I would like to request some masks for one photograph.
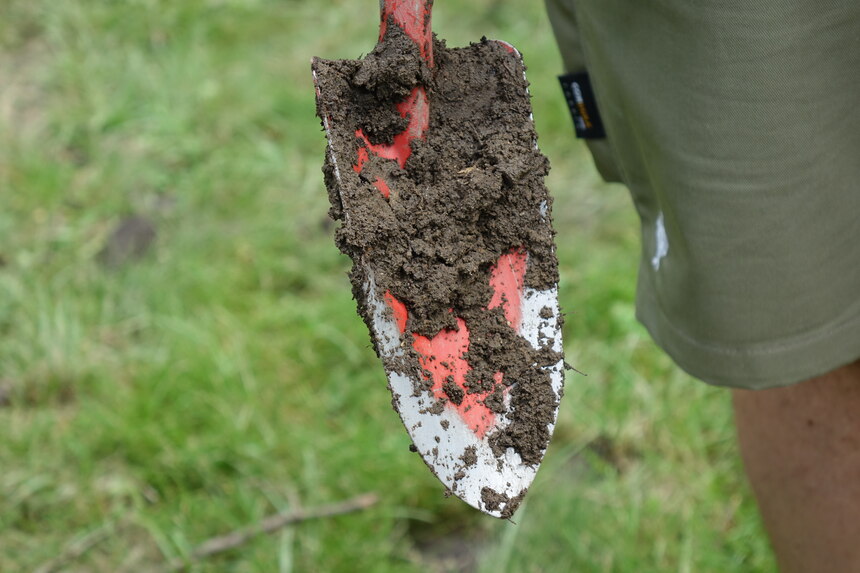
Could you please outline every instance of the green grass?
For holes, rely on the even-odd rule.
[[[554,167],[548,182],[554,194],[568,360],[588,376],[570,373],[555,441],[516,524],[494,521],[449,498],[409,447],[345,278],[348,263],[333,244],[320,168],[325,142],[314,112],[310,57],[353,58],[371,50],[375,36],[376,1],[162,0],[85,1],[5,0],[0,34],[0,572],[31,571],[92,530],[109,535],[66,568],[71,571],[157,571],[166,560],[187,555],[195,544],[283,509],[329,503],[372,490],[381,502],[364,512],[300,524],[195,566],[192,571],[458,571],[439,556],[442,547],[479,572],[769,571],[773,566],[735,449],[727,394],[684,377],[651,343],[632,315],[639,226],[623,188],[601,184],[582,145],[575,141],[554,75],[562,70],[540,3],[485,0],[438,2],[434,28],[454,46],[485,36],[509,39],[526,55],[541,145]],[[116,223],[131,212],[151,218],[159,231],[154,246],[143,258],[112,269],[97,264],[98,254]]]

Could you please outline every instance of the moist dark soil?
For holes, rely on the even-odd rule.
[[[122,219],[112,231],[103,247],[97,255],[97,261],[110,268],[117,268],[130,261],[144,256],[153,244],[157,236],[157,231],[155,225],[149,218],[139,215],[131,215]]]
[[[479,393],[490,410],[504,413],[503,389],[510,386],[510,426],[489,436],[494,452],[501,457],[506,447],[513,447],[527,464],[538,464],[549,441],[548,425],[553,423],[557,402],[546,367],[556,364],[562,357],[551,349],[551,339],[538,351],[508,326],[501,308],[487,309],[492,293],[488,282],[492,268],[502,254],[523,249],[529,254],[525,285],[541,290],[557,285],[558,277],[550,215],[551,199],[543,182],[550,165],[538,150],[522,61],[503,46],[487,39],[463,48],[450,49],[437,39],[434,45],[435,63],[431,69],[420,57],[416,45],[392,24],[384,41],[362,60],[313,61],[319,87],[318,113],[330,122],[330,146],[323,169],[331,203],[330,216],[342,223],[336,233],[336,244],[355,262],[350,276],[361,316],[371,325],[362,290],[371,269],[381,298],[387,290],[408,308],[407,332],[432,337],[443,329],[457,329],[456,316],[464,319],[470,332],[470,347],[465,357],[471,368],[464,388],[449,380],[444,389],[449,401],[459,404],[466,393]],[[425,87],[430,107],[430,123],[424,139],[412,141],[412,153],[402,169],[396,161],[371,155],[359,173],[354,169],[362,142],[355,134],[360,128],[372,144],[391,143],[409,122],[394,107],[417,86]],[[416,393],[429,391],[415,354],[385,365],[389,371],[407,372],[416,382]],[[391,189],[386,199],[375,184],[381,178]],[[504,373],[502,385],[494,382],[493,373]],[[488,494],[488,506],[504,502]]]
[[[490,510],[495,511],[502,507],[501,516],[502,519],[509,519],[520,505],[528,490],[523,490],[520,494],[512,498],[503,493],[499,493],[488,487],[484,487],[481,492],[481,497],[485,507]]]

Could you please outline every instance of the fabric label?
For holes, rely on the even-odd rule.
[[[576,137],[586,139],[597,139],[605,137],[605,131],[600,117],[588,74],[583,72],[562,75],[558,77],[573,120]]]

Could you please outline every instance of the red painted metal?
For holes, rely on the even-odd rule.
[[[432,383],[431,391],[436,399],[447,399],[447,407],[454,408],[465,423],[479,439],[483,439],[496,422],[496,414],[483,403],[490,393],[469,393],[465,385],[466,375],[470,368],[464,357],[469,348],[470,333],[466,323],[462,318],[456,317],[457,328],[443,330],[429,338],[413,332],[413,347],[419,357],[420,366],[424,372],[429,372]],[[488,308],[502,307],[505,316],[512,328],[518,329],[522,315],[521,308],[522,292],[528,256],[521,250],[515,250],[501,256],[491,272],[490,284],[494,292]],[[388,291],[384,298],[394,314],[395,322],[401,334],[406,331],[408,319],[408,309]],[[443,389],[444,384],[450,379],[465,392],[460,404],[452,403]],[[493,377],[496,383],[502,383],[504,373],[496,372]]]
[[[515,330],[519,331],[522,319],[521,304],[521,298],[527,263],[527,253],[521,248],[502,255],[491,273],[490,285],[494,293],[488,306],[490,309],[502,306],[508,324]]]
[[[411,153],[411,141],[422,138],[429,125],[429,107],[425,90],[420,86],[415,88],[405,100],[397,105],[397,109],[402,118],[409,117],[409,123],[404,131],[395,135],[391,144],[372,144],[360,128],[354,133],[361,141],[361,145],[358,149],[358,157],[354,169],[360,173],[370,154],[381,158],[395,160],[402,169],[405,165],[407,160]]]
[[[433,57],[433,43],[431,27],[431,13],[433,0],[384,0],[380,2],[381,10],[381,20],[379,41],[382,42],[387,29],[389,17],[393,19],[394,23],[402,29],[418,45],[420,53],[431,68],[434,64]]]
[[[374,186],[380,191],[384,198],[388,199],[390,196],[390,188],[384,180],[379,177],[377,177],[374,182]]]
[[[371,143],[361,129],[357,130],[355,134],[361,141],[356,162],[352,169],[360,173],[370,154],[386,159],[394,159],[402,169],[411,154],[411,142],[424,136],[429,124],[429,107],[426,91],[422,86],[415,87],[408,97],[396,107],[402,118],[409,117],[409,123],[403,132],[395,136],[392,143],[388,145]],[[383,42],[390,21],[401,28],[418,46],[421,55],[430,67],[433,67],[431,16],[432,0],[384,0],[380,3],[381,9],[381,20],[379,41]],[[376,186],[387,199],[390,192],[387,182],[377,178]]]

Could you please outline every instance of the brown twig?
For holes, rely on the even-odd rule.
[[[313,508],[282,512],[265,518],[259,523],[236,530],[227,534],[209,539],[196,547],[187,558],[179,558],[170,562],[164,570],[169,572],[182,570],[193,563],[241,546],[258,535],[272,533],[288,525],[312,519],[319,519],[349,513],[366,509],[377,503],[379,497],[371,492],[342,502],[320,506]]]

